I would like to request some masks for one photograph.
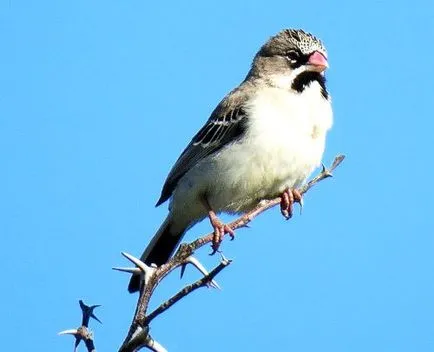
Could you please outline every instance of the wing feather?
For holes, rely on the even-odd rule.
[[[161,196],[156,205],[160,205],[170,198],[178,182],[190,169],[204,158],[212,154],[241,137],[245,131],[246,114],[244,105],[247,100],[246,89],[241,86],[226,96],[213,112],[206,124],[202,127],[182,153],[170,172],[166,180],[162,190]]]

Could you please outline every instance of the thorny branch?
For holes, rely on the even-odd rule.
[[[82,313],[82,324],[79,328],[75,329],[70,329],[59,332],[58,335],[67,335],[65,334],[73,335],[75,338],[74,352],[75,352],[77,348],[81,341],[85,341],[84,342],[87,348],[88,352],[94,352],[96,351],[93,338],[93,334],[88,328],[90,318],[96,319],[99,323],[103,323],[94,315],[93,310],[101,305],[97,305],[89,306],[85,305],[81,299],[79,303]]]
[[[156,352],[162,352],[167,351],[158,342],[153,339],[149,333],[149,325],[151,321],[181,299],[195,290],[200,287],[207,286],[218,287],[213,278],[231,262],[223,257],[220,264],[209,273],[205,269],[192,255],[199,248],[213,241],[213,232],[201,237],[190,243],[181,245],[170,261],[159,267],[148,266],[136,258],[126,253],[122,253],[125,257],[135,264],[136,268],[113,268],[120,271],[141,275],[142,281],[140,293],[134,317],[127,335],[119,351],[122,352],[130,352],[137,351],[144,347]],[[171,272],[180,266],[183,272],[187,264],[191,264],[197,268],[204,276],[192,284],[185,287],[168,300],[162,304],[151,313],[147,314],[150,299],[154,291],[160,282]],[[262,201],[256,208],[240,217],[228,225],[233,230],[244,227],[256,217],[265,211],[277,205],[281,202],[281,196],[274,199]],[[344,159],[344,155],[340,155],[335,158],[331,167],[327,169],[324,165],[321,172],[298,191],[303,195],[315,185],[325,179],[332,176],[332,172],[337,168]]]
[[[227,266],[231,263],[231,261],[223,257],[219,265],[215,268],[207,275],[193,283],[187,286],[181,290],[171,298],[162,304],[147,316],[145,320],[145,324],[148,325],[154,318],[162,313],[168,309],[177,302],[184,297],[195,290],[201,287],[207,286],[212,279]]]

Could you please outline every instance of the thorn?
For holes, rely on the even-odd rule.
[[[65,335],[69,334],[70,335],[74,335],[74,336],[78,334],[78,330],[76,329],[67,329],[69,330],[65,330],[58,333],[58,335]]]
[[[216,289],[221,290],[221,288],[215,280],[211,280],[209,284],[210,287]]]
[[[322,169],[321,173],[326,173],[327,171],[326,167],[324,163],[321,163],[322,167]]]
[[[182,265],[181,268],[180,278],[182,279],[186,268],[187,263],[186,265],[186,263]]]
[[[122,255],[133,263],[139,268],[141,272],[142,273],[139,274],[143,276],[144,284],[146,286],[149,281],[156,269],[156,266],[149,266],[139,259],[125,252],[121,252]]]
[[[139,259],[125,252],[121,252],[122,255],[133,263],[139,268],[140,268],[142,272],[147,272],[149,269],[149,267],[143,262]]]
[[[221,257],[221,263],[224,265],[229,265],[232,261],[231,259],[227,259],[223,254],[224,253],[220,253]]]
[[[303,208],[304,206],[304,201],[302,197],[299,202],[300,208],[300,215],[302,215]]]
[[[204,276],[207,276],[209,274],[207,270],[205,268],[195,257],[191,256],[190,256],[186,259],[186,263],[189,263],[196,267]],[[222,289],[220,287],[215,280],[211,280],[209,285],[214,288],[218,289]]]
[[[195,257],[191,256],[190,256],[185,260],[186,262],[185,266],[187,263],[191,264],[199,270],[204,276],[208,275],[208,272],[205,268]]]
[[[142,271],[138,268],[137,267],[133,268],[121,267],[113,267],[112,270],[116,270],[117,271],[129,273],[135,275],[140,275]]]
[[[322,163],[322,169],[321,173],[323,174],[325,178],[332,177],[333,177],[333,176],[329,169],[325,168],[327,167]]]
[[[58,333],[58,335],[71,335],[75,337],[74,350],[74,352],[75,352],[82,339],[82,337],[78,329],[68,329],[70,330],[65,330]]]
[[[76,337],[76,338],[74,346],[74,352],[76,352],[77,348],[81,341],[81,337],[77,336]]]
[[[151,339],[151,340],[147,342],[147,346],[153,350],[153,351],[160,352],[167,352],[167,350],[160,344],[155,340]]]
[[[95,308],[102,306],[100,305],[96,305],[88,306],[81,300],[79,300],[79,304],[83,314],[82,323],[82,325],[88,327],[89,322],[89,318],[92,318],[96,320],[100,323],[102,324],[102,322],[95,316],[93,312]]]
[[[95,313],[91,313],[90,317],[97,321],[101,324],[103,323],[93,314]]]

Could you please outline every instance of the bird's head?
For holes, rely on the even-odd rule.
[[[251,74],[268,78],[273,77],[282,81],[281,83],[286,85],[291,83],[301,74],[311,76],[324,75],[324,71],[328,68],[327,54],[326,50],[321,41],[311,34],[302,30],[286,29],[269,39],[260,49],[253,60]]]

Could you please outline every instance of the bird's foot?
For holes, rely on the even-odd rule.
[[[214,211],[209,211],[209,218],[214,231],[211,248],[212,246],[212,251],[211,255],[215,254],[218,250],[225,234],[229,234],[231,238],[232,241],[235,237],[235,233],[233,229],[228,226],[228,225],[223,223],[217,216]]]
[[[298,190],[294,189],[290,189],[288,188],[282,193],[280,206],[282,215],[287,219],[287,220],[291,218],[293,214],[293,204],[295,203],[299,203],[301,208],[302,208],[303,204],[303,199],[301,194]]]

